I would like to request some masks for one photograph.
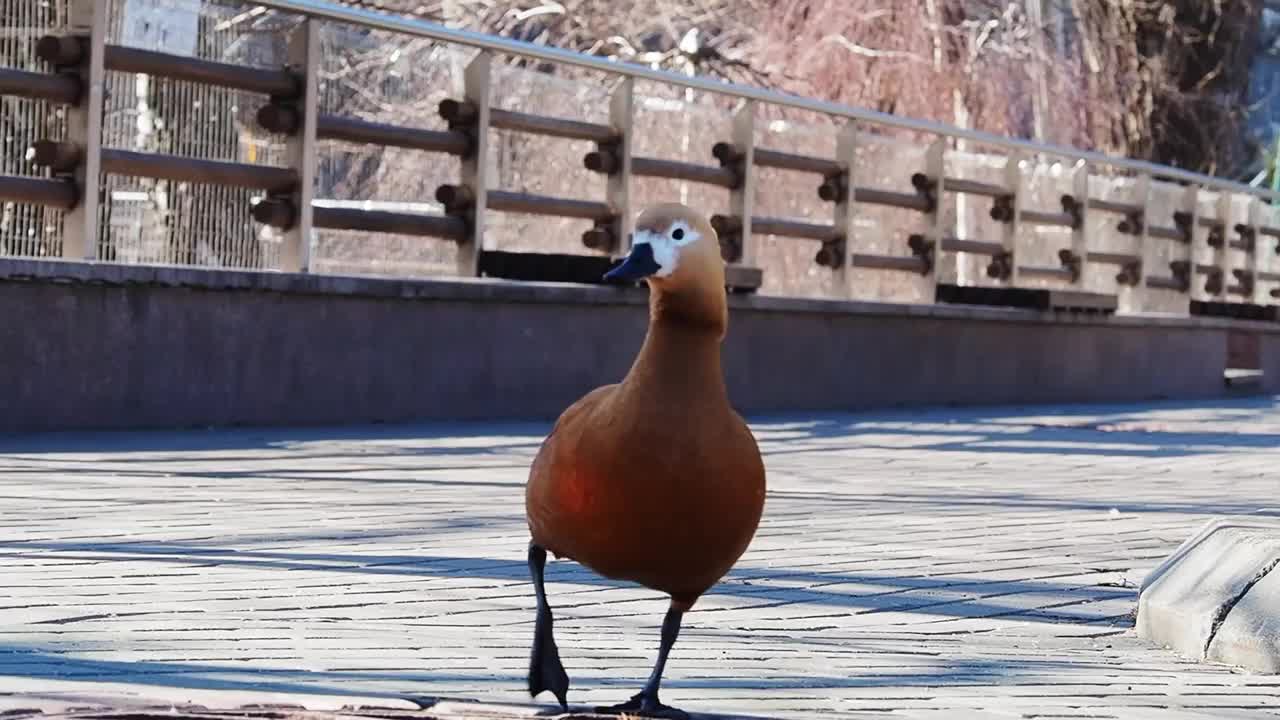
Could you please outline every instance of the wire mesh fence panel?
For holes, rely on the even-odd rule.
[[[436,111],[441,100],[461,96],[455,87],[474,52],[426,40],[336,23],[327,23],[321,27],[320,113],[338,117],[412,128],[444,130],[445,124]],[[317,206],[438,215],[445,209],[433,198],[436,188],[443,184],[457,182],[460,164],[454,156],[412,149],[326,140],[319,142],[315,193]],[[312,265],[316,272],[387,275],[409,277],[455,274],[457,249],[453,243],[439,239],[397,234],[318,229],[313,231]]]
[[[65,109],[46,101],[0,95],[0,175],[39,176],[44,174],[27,160],[26,151],[34,142],[47,137],[61,137],[65,132]],[[35,54],[35,46],[40,37],[65,30],[68,10],[66,0],[0,0],[0,67],[36,72],[47,69]],[[61,255],[62,211],[35,205],[0,201],[0,257],[55,257]]]
[[[279,234],[253,222],[250,212],[257,190],[208,184],[112,175],[105,176],[98,258],[109,261],[252,269],[274,268],[279,261]],[[195,158],[269,165],[283,163],[283,142],[257,127],[254,114],[268,98],[250,92],[142,74],[107,71],[102,147]],[[297,19],[255,12],[236,0],[109,0],[108,43],[177,55],[253,67],[274,68],[284,65],[287,35]]]

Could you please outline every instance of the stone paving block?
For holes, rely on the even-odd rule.
[[[1140,637],[1162,644],[1189,658],[1205,659],[1215,635],[1239,602],[1261,577],[1280,562],[1280,523],[1268,523],[1248,518],[1222,518],[1207,522],[1148,575],[1140,589],[1135,629]],[[1218,658],[1231,662],[1248,658],[1234,655],[1224,644]],[[1252,622],[1242,620],[1237,627],[1242,631],[1267,619],[1255,616]],[[1271,623],[1280,623],[1279,604],[1272,609]],[[1247,637],[1237,637],[1236,643],[1252,644]]]
[[[1280,405],[1269,398],[1218,406],[993,409],[754,420],[771,483],[760,533],[738,566],[690,615],[668,666],[662,699],[686,710],[765,718],[874,717],[889,720],[942,717],[1267,718],[1280,714],[1280,678],[1186,659],[1135,636],[1132,617],[1141,579],[1205,520],[1231,515],[1280,516],[1274,468],[1280,465]],[[523,482],[546,425],[448,426],[128,433],[0,440],[0,711],[35,704],[56,711],[55,697],[199,698],[210,704],[233,697],[340,708],[346,698],[444,698],[555,716],[546,696],[531,704],[523,686],[534,611],[524,558]],[[547,577],[561,653],[572,678],[570,702],[584,706],[620,702],[633,694],[650,671],[665,603],[660,594],[599,578],[571,563],[552,562]]]

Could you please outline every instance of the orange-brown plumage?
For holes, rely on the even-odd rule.
[[[632,701],[640,710],[658,708],[657,682],[683,613],[728,572],[752,541],[764,507],[766,472],[750,429],[728,401],[719,349],[728,324],[723,265],[716,234],[704,218],[679,205],[661,205],[643,213],[637,220],[637,242],[627,262],[644,265],[651,292],[649,329],[633,366],[621,382],[594,390],[564,411],[533,462],[526,490],[526,512],[534,548],[572,559],[608,578],[633,581],[670,595],[672,611],[664,625],[664,644],[650,685]],[[556,652],[548,630],[536,640],[529,689],[554,689],[542,676],[563,675],[557,656],[553,667],[538,666]],[[542,572],[530,557],[537,584]],[[550,624],[549,608],[539,607]]]

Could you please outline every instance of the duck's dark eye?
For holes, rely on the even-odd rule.
[[[678,241],[683,239],[685,234],[684,230],[680,228],[677,228],[672,231],[671,236],[674,240]]]

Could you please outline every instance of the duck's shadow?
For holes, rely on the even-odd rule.
[[[525,677],[507,672],[475,673],[428,670],[312,670],[257,665],[90,659],[28,645],[0,644],[0,676],[28,680],[67,681],[122,686],[138,697],[146,696],[145,688],[272,693],[372,699],[408,700],[424,708],[445,703],[477,703],[467,698],[370,689],[392,683],[426,688],[435,683],[464,684],[509,696],[524,687]],[[767,677],[673,677],[664,681],[663,688],[684,691],[670,702],[697,704],[696,691],[752,690],[757,692],[882,687],[935,687],[942,685],[1000,684],[1023,675],[1044,676],[1073,671],[1093,672],[1115,667],[1087,661],[1070,662],[1032,658],[939,657],[922,660],[917,672],[869,672],[858,675],[787,674],[774,673]],[[574,692],[612,692],[637,683],[635,679],[618,680],[585,677]],[[533,710],[540,716],[553,716],[562,713],[556,705],[502,701],[503,705]],[[597,706],[573,704],[570,713],[580,717],[618,718],[597,711]],[[696,713],[685,708],[695,718],[746,718],[750,716]],[[55,692],[31,684],[31,696],[56,696]]]

